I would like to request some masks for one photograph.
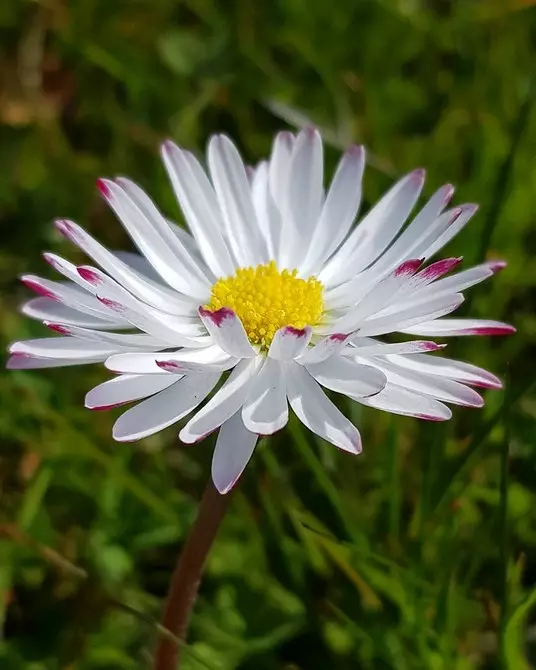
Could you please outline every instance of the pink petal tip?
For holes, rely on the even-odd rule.
[[[55,220],[55,226],[59,233],[69,240],[75,242],[76,242],[76,229],[73,223],[67,220]]]
[[[236,316],[233,310],[227,307],[223,307],[217,310],[213,311],[200,306],[198,312],[200,316],[208,319],[214,323],[217,327],[221,327],[221,326],[226,319],[233,318]]]
[[[448,420],[448,419],[434,415],[422,414],[415,414],[414,417],[423,420],[437,422]]]
[[[111,190],[107,182],[107,180],[100,178],[101,179],[97,179],[96,185],[101,194],[108,200],[111,196]]]
[[[454,185],[450,184],[445,184],[442,188],[443,192],[444,190],[442,201],[443,206],[445,206],[449,203],[453,196],[455,191],[455,189]]]
[[[448,344],[440,344],[433,342],[429,341],[431,342],[424,342],[422,345],[422,351],[426,351],[431,352],[440,350],[444,349],[447,345]]]
[[[446,274],[463,261],[463,257],[455,257],[441,260],[434,263],[425,268],[420,274],[420,277],[430,279],[436,279]]]
[[[414,183],[419,184],[423,182],[424,182],[426,175],[426,170],[423,168],[418,168],[411,173],[411,179]]]
[[[470,381],[471,386],[491,390],[499,390],[503,388],[503,384],[501,380],[497,379],[486,381],[487,380]]]
[[[512,334],[517,332],[517,330],[514,326],[506,325],[504,326],[491,326],[470,328],[464,331],[469,335],[486,336],[502,336]]]
[[[404,262],[396,268],[394,272],[395,276],[401,276],[406,275],[410,276],[414,274],[419,268],[422,264],[422,259],[411,259]]]
[[[84,267],[77,267],[77,271],[81,278],[93,285],[100,285],[101,281],[100,275],[93,269],[88,267],[82,266]]]
[[[284,332],[297,338],[302,338],[307,336],[310,329],[306,328],[301,329],[291,326],[287,326],[284,328]]]
[[[329,340],[336,342],[344,342],[349,336],[348,334],[340,333],[334,333],[329,336]]]
[[[21,280],[24,285],[39,295],[58,301],[58,297],[51,291],[46,288],[37,282],[33,280],[28,278],[22,277]]]
[[[504,269],[507,265],[507,262],[502,260],[493,260],[486,263],[489,268],[493,273],[497,273]]]
[[[183,373],[182,369],[179,362],[175,361],[165,360],[160,361],[156,360],[155,362],[158,367],[168,372],[179,374]]]
[[[121,304],[113,300],[97,295],[97,299],[105,306],[115,311],[120,312],[124,311],[125,307]]]
[[[45,261],[51,266],[55,269],[58,269],[59,265],[54,254],[47,252],[43,252],[42,256]]]
[[[60,334],[69,336],[73,333],[69,330],[69,328],[61,324],[53,323],[44,321],[44,325],[51,330]]]
[[[112,409],[128,404],[128,401],[121,401],[123,402],[119,402],[105,405],[98,405],[92,406],[86,405],[86,408],[91,410],[92,411],[104,411]]]
[[[363,145],[351,145],[347,150],[347,155],[351,157],[361,159],[363,155],[365,150]]]

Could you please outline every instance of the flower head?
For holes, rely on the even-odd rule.
[[[88,392],[85,406],[99,410],[141,400],[118,419],[112,433],[117,441],[139,440],[179,421],[208,399],[179,432],[183,442],[194,443],[220,428],[212,465],[213,480],[222,494],[230,490],[248,462],[259,435],[271,435],[286,425],[290,408],[309,429],[346,452],[361,452],[360,432],[325,395],[322,386],[377,409],[439,422],[452,416],[447,403],[479,408],[484,402],[474,387],[501,388],[501,381],[492,374],[468,363],[446,359],[432,353],[444,347],[428,338],[456,335],[507,334],[515,329],[497,321],[445,318],[463,302],[462,291],[494,275],[505,264],[497,260],[454,273],[462,258],[428,261],[465,226],[477,209],[473,204],[446,209],[454,191],[450,184],[439,189],[404,228],[424,185],[424,171],[418,169],[397,182],[354,228],[360,203],[365,154],[362,147],[351,147],[341,159],[328,191],[324,196],[322,140],[315,129],[307,129],[296,135],[281,132],[275,139],[270,158],[248,173],[234,145],[224,136],[214,136],[208,146],[208,174],[192,154],[167,141],[162,156],[190,232],[169,222],[140,188],[125,178],[99,180],[99,188],[141,253],[111,252],[71,221],[57,221],[57,229],[97,264],[79,267],[52,253],[44,257],[69,282],[55,282],[32,275],[23,277],[25,284],[40,295],[23,305],[23,313],[43,322],[61,336],[13,343],[8,368],[27,369],[101,362],[118,375]],[[381,337],[393,333],[426,338],[385,343]],[[219,389],[211,394],[223,375],[227,376]]]

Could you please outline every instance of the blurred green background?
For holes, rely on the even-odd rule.
[[[40,254],[48,249],[82,262],[82,257],[52,230],[53,217],[73,217],[111,248],[128,247],[126,236],[96,192],[95,178],[125,173],[145,188],[171,217],[181,217],[158,157],[158,142],[168,137],[200,152],[215,130],[232,134],[250,163],[266,155],[274,132],[307,116],[326,131],[328,165],[333,166],[340,148],[352,141],[366,143],[372,159],[366,175],[366,207],[401,174],[421,165],[428,169],[427,195],[449,180],[458,186],[456,202],[480,202],[480,212],[447,251],[465,256],[466,266],[485,257],[508,259],[508,269],[471,292],[471,314],[513,322],[520,332],[512,338],[451,340],[447,354],[482,365],[509,380],[506,393],[487,391],[484,411],[456,408],[451,423],[430,425],[350,405],[343,407],[362,429],[366,453],[354,460],[294,425],[259,448],[242,481],[209,562],[184,659],[186,670],[471,670],[475,668],[529,669],[535,661],[536,546],[535,317],[536,281],[536,116],[533,112],[536,16],[533,0],[275,0],[263,3],[250,0],[2,0],[0,7],[0,329],[2,342],[45,335],[45,328],[19,316],[16,305],[29,296],[16,277],[23,272],[50,273]],[[0,577],[0,668],[34,670],[117,670],[149,667],[159,613],[172,567],[209,474],[212,443],[181,448],[176,427],[135,445],[111,443],[112,415],[83,409],[84,392],[107,377],[100,365],[74,369],[2,373],[0,384]]]

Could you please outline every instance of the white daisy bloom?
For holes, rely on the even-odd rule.
[[[112,432],[117,441],[139,440],[178,422],[209,398],[179,432],[183,442],[194,443],[220,428],[211,472],[218,491],[228,493],[243,471],[259,439],[286,426],[290,408],[309,429],[341,449],[356,454],[361,451],[360,433],[324,393],[323,386],[376,409],[436,421],[450,419],[449,404],[480,408],[484,401],[472,387],[501,388],[501,381],[492,374],[468,363],[441,358],[430,353],[443,347],[428,338],[457,335],[506,334],[515,331],[510,325],[488,320],[445,318],[463,302],[463,290],[490,277],[505,265],[497,260],[447,276],[461,261],[460,257],[426,263],[466,225],[477,209],[473,204],[446,209],[454,191],[450,184],[439,189],[404,228],[422,190],[425,171],[416,170],[402,179],[353,227],[360,204],[365,155],[363,147],[351,147],[341,159],[326,195],[323,186],[323,147],[319,132],[308,128],[295,136],[287,131],[276,136],[270,158],[249,172],[232,142],[221,134],[209,140],[207,172],[192,154],[167,141],[162,149],[163,159],[190,233],[169,222],[145,193],[127,178],[99,180],[101,191],[141,253],[110,252],[72,221],[57,221],[57,228],[100,267],[76,266],[52,253],[44,257],[68,281],[52,281],[31,275],[23,277],[24,283],[41,295],[22,306],[24,314],[43,321],[62,336],[18,342],[11,346],[10,369],[31,369],[100,362],[118,375],[88,392],[85,406],[97,410],[141,400],[117,419]],[[394,332],[426,338],[387,344],[380,338]],[[223,384],[211,395],[224,375]]]

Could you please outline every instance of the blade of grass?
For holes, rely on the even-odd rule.
[[[26,490],[18,517],[17,524],[21,529],[28,530],[31,526],[39,511],[42,505],[44,497],[48,489],[52,476],[52,468],[49,464],[41,467]]]
[[[468,468],[482,445],[493,429],[501,420],[506,410],[512,408],[517,401],[527,393],[533,390],[536,386],[536,380],[532,379],[528,379],[516,389],[510,392],[508,397],[503,405],[488,421],[484,423],[475,431],[470,442],[465,450],[449,468],[445,468],[446,474],[443,479],[445,483],[441,488],[439,481],[437,487],[439,492],[433,510],[434,514],[438,514],[442,513],[454,497],[453,484]]]
[[[400,460],[395,427],[394,423],[391,421],[387,435],[387,455],[388,461],[387,494],[387,498],[389,510],[389,534],[394,541],[399,540],[400,528],[401,504],[402,500],[400,482]]]
[[[499,532],[501,573],[501,604],[499,628],[499,657],[501,665],[508,667],[504,661],[505,635],[509,608],[508,595],[508,570],[510,550],[508,515],[509,456],[510,438],[510,406],[509,402],[510,382],[510,377],[508,374],[505,383],[504,406],[503,404],[504,436],[501,451],[500,474]]]
[[[325,470],[322,464],[305,437],[300,424],[293,416],[289,422],[289,429],[294,439],[293,443],[314,475],[320,487],[323,491],[340,520],[348,538],[356,540],[356,533],[343,505],[341,497],[335,484]]]
[[[488,214],[484,224],[475,261],[480,264],[485,258],[495,229],[506,200],[508,186],[514,163],[518,150],[521,144],[521,139],[527,126],[536,93],[536,79],[532,78],[529,82],[526,93],[512,128],[511,139],[509,150],[498,170],[495,184],[492,190],[492,199]]]
[[[508,619],[505,626],[503,643],[504,659],[504,668],[507,670],[531,670],[531,666],[526,659],[524,651],[524,636],[525,632],[524,625],[530,613],[536,605],[536,587],[527,596],[514,610]]]

